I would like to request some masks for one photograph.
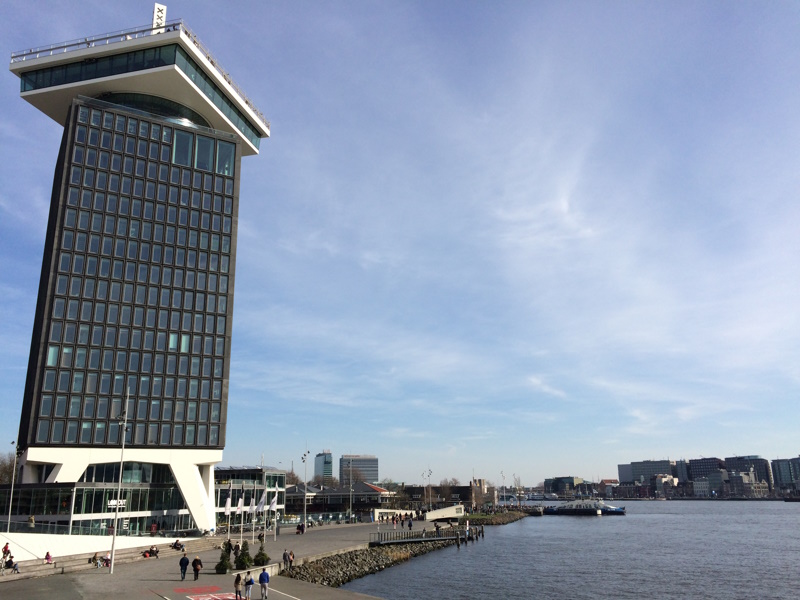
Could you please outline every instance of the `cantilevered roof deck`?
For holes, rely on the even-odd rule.
[[[257,155],[260,139],[270,135],[270,125],[263,115],[191,30],[179,19],[154,28],[150,25],[12,53],[10,70],[21,79],[21,97],[62,125],[73,98],[78,95],[96,97],[106,93],[140,93],[168,99],[188,107],[203,116],[212,128],[234,134],[242,140],[242,155]]]

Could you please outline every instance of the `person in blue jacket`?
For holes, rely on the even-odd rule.
[[[268,594],[269,575],[264,567],[259,577],[259,581],[261,589],[261,600],[267,600]]]

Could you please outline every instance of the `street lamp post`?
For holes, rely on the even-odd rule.
[[[432,470],[428,468],[427,472],[423,471],[422,475],[423,481],[423,485],[424,487],[424,482],[426,475],[428,479],[427,501],[428,511],[432,510],[432,492],[430,479],[432,474]]]
[[[129,393],[126,396],[126,406],[117,420],[122,420],[121,439],[121,448],[119,476],[116,499],[115,505],[114,526],[112,540],[110,563],[110,569],[109,574],[113,574],[114,563],[115,559],[115,547],[118,529],[118,516],[120,503],[124,464],[124,457],[125,441],[127,429],[127,409],[129,402]]]
[[[506,502],[505,495],[505,477],[503,471],[501,471],[501,476],[503,481],[502,492],[502,496],[504,505],[505,507],[505,500]]]
[[[303,519],[303,531],[305,531],[307,524],[307,517],[306,513],[307,501],[307,459],[311,452],[307,450],[306,451],[301,458],[304,465],[304,480],[303,484],[304,488],[304,496]]]
[[[12,441],[11,444],[15,447],[11,486],[10,490],[9,501],[9,507],[7,529],[7,533],[10,533],[10,524],[12,511],[13,497],[15,478],[17,467],[17,459],[21,454],[20,449],[16,441]]]
[[[352,459],[349,462],[349,476],[350,498],[350,512],[348,522],[352,523],[353,515],[353,492],[352,469]]]

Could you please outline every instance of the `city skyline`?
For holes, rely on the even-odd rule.
[[[380,457],[382,474],[398,481],[419,481],[421,471],[433,470],[432,479],[482,477],[499,484],[501,471],[531,484],[556,475],[611,478],[624,461],[754,453],[771,460],[800,454],[792,412],[800,381],[796,359],[800,343],[796,168],[800,130],[794,107],[800,80],[796,6],[788,3],[754,6],[687,5],[463,3],[331,4],[240,2],[222,13],[214,2],[167,2],[168,19],[184,19],[270,119],[273,131],[257,162],[243,161],[226,448],[221,464],[256,464],[263,453],[267,463],[287,469],[308,448],[333,448],[335,455],[363,453]],[[62,127],[19,99],[18,79],[7,72],[1,92],[0,288],[4,299],[0,322],[0,403],[6,417],[0,425],[6,444],[17,437],[53,173]],[[148,23],[153,3],[118,6],[64,1],[0,6],[7,56],[18,50]]]

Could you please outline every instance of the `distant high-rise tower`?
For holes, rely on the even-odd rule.
[[[314,473],[315,479],[319,479],[322,484],[328,486],[332,485],[333,476],[332,471],[332,454],[330,450],[324,450],[315,456],[315,464]]]
[[[21,97],[65,128],[57,158],[19,433],[23,483],[115,482],[119,475],[121,415],[126,411],[127,425],[123,484],[176,484],[197,528],[214,528],[213,465],[221,460],[225,439],[236,254],[236,241],[241,157],[258,154],[260,139],[269,136],[269,124],[183,21],[166,22],[162,11],[154,16],[154,25],[11,54],[10,70],[21,79]]]
[[[373,455],[342,455],[339,462],[339,477],[341,485],[350,485],[352,472],[352,482],[379,483],[379,477],[378,458]]]

